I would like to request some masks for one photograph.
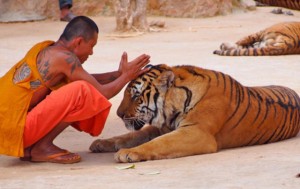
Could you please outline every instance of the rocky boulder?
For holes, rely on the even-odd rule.
[[[190,18],[209,17],[219,15],[224,15],[232,13],[235,9],[243,9],[241,10],[253,9],[255,5],[252,0],[148,0],[147,9],[147,15],[154,15],[174,17],[192,17]],[[28,0],[0,0],[0,22],[16,22],[40,20],[46,19],[59,20],[59,9],[58,0],[40,0],[36,1]],[[80,15],[95,16],[99,15],[112,16],[114,15],[114,4],[119,0],[73,0],[73,6],[72,10],[75,14]]]

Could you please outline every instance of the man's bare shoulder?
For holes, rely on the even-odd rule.
[[[43,64],[47,62],[53,64],[60,62],[62,62],[71,57],[77,57],[72,52],[64,48],[63,48],[56,46],[50,46],[48,47],[47,47],[40,52],[37,59],[38,60],[38,64]]]
[[[59,79],[56,77],[62,78],[63,76],[67,76],[69,72],[70,73],[73,72],[76,67],[81,66],[81,65],[79,61],[75,54],[68,50],[64,48],[57,46],[49,46],[41,51],[38,56],[37,61],[37,67],[42,78],[43,78],[44,82],[52,82],[50,81]]]

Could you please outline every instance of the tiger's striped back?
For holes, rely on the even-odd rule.
[[[296,92],[288,88],[280,86],[252,87],[244,87],[238,84],[233,84],[224,94],[230,95],[230,101],[235,102],[235,106],[231,108],[231,113],[227,115],[224,126],[217,136],[220,142],[219,144],[219,148],[223,148],[254,145],[270,143],[290,138],[295,136],[298,134],[300,127],[300,102],[299,97]]]
[[[279,55],[296,54],[300,54],[300,22],[286,22],[282,23],[276,24],[259,32],[253,34],[245,37],[238,41],[237,41],[235,45],[231,45],[224,43],[221,44],[220,49],[213,52],[215,54],[226,56],[254,56]]]
[[[215,133],[217,140],[219,149],[253,145],[270,143],[294,137],[297,135],[300,129],[300,98],[296,92],[286,87],[280,86],[248,87],[244,86],[230,76],[216,71],[197,68],[192,66],[181,66],[175,69],[181,69],[190,73],[196,82],[196,77],[204,78],[203,82],[208,82],[208,88],[205,93],[198,91],[191,91],[192,94],[201,93],[205,96],[198,97],[202,102],[211,101],[210,107],[214,111],[206,111],[208,107],[204,107],[201,103],[189,108],[190,110],[199,108],[205,113],[210,114],[204,116],[203,119],[209,119],[210,115],[216,116],[215,119],[223,119],[217,123],[222,125],[219,131]],[[195,95],[191,95],[185,101],[192,102]],[[218,98],[223,100],[215,105],[213,101],[218,102]],[[195,87],[188,87],[189,83],[185,83],[186,87],[190,89]],[[196,115],[192,115],[198,119],[202,116]],[[201,84],[195,88],[202,89]],[[184,110],[188,108],[182,105]],[[219,114],[215,111],[217,110],[221,113]],[[176,84],[180,86],[184,84]]]

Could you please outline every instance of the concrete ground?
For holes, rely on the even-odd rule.
[[[12,189],[26,188],[35,189],[53,189],[57,188],[72,189],[87,189],[100,188],[111,189],[128,188],[132,189],[151,188],[186,188],[245,189],[270,188],[274,189],[289,188],[299,188],[300,180],[297,176],[300,172],[300,136],[286,141],[265,145],[224,150],[214,154],[200,155],[174,159],[151,161],[136,163],[134,169],[119,170],[117,166],[132,165],[115,163],[113,159],[113,153],[91,154],[88,149],[91,142],[97,138],[106,138],[127,132],[122,122],[116,115],[116,110],[122,97],[122,92],[112,99],[113,107],[105,128],[101,136],[94,138],[84,133],[80,133],[71,128],[62,133],[55,142],[59,146],[80,154],[83,159],[79,164],[65,165],[46,163],[32,163],[19,161],[16,157],[0,156],[0,189]],[[112,32],[115,26],[115,19],[111,17],[93,17],[100,29],[99,41],[94,50],[94,54],[83,66],[91,73],[110,71],[118,69],[118,62],[123,51],[127,51],[130,60],[142,53],[151,54],[151,64],[165,63],[171,65],[188,64],[216,70],[229,74],[245,85],[252,86],[278,84],[288,86],[300,94],[300,87],[299,66],[300,55],[295,55],[271,57],[223,57],[211,54],[223,42],[233,42],[246,35],[260,30],[273,24],[283,21],[300,21],[300,12],[294,11],[294,16],[270,14],[272,8],[258,8],[257,10],[248,12],[237,12],[232,15],[201,19],[192,19],[149,17],[149,21],[163,19],[166,23],[166,27],[163,31],[150,33],[133,37],[117,36]],[[57,21],[43,21],[39,22],[0,24],[0,76],[25,55],[26,51],[34,44],[45,39],[57,40],[66,23]]]

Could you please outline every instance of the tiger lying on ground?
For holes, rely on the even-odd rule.
[[[122,118],[127,128],[135,131],[108,139],[97,139],[90,146],[91,152],[113,152],[118,151],[115,155],[116,162],[133,162],[180,157],[217,152],[222,149],[270,143],[290,138],[296,136],[300,128],[300,98],[292,89],[280,86],[246,87],[228,75],[215,71],[200,68],[193,66],[178,66],[172,67],[162,64],[153,67],[146,73],[129,83],[125,90],[123,99],[117,111],[118,116]]]
[[[300,22],[284,22],[282,23],[276,24],[266,29],[256,33],[243,38],[237,42],[233,45],[226,43],[221,43],[220,50],[216,50],[212,53],[225,56],[252,56],[275,55],[300,54]]]
[[[259,3],[258,5],[260,6],[265,5],[274,6],[283,7],[296,10],[300,10],[300,0],[254,0]]]

